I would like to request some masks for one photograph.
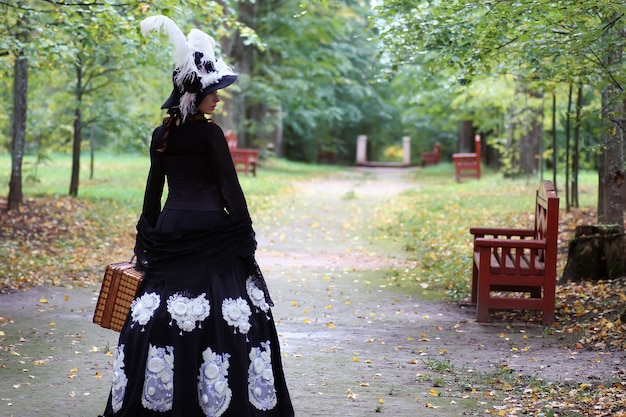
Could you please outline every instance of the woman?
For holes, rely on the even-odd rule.
[[[151,165],[147,181],[142,214],[137,226],[138,231],[135,252],[144,277],[120,336],[114,364],[114,380],[104,417],[166,416],[171,417],[290,417],[294,414],[283,374],[278,339],[270,308],[272,304],[263,277],[254,257],[256,244],[247,207],[224,135],[220,127],[205,117],[211,115],[220,100],[217,91],[235,82],[236,74],[213,54],[214,42],[211,37],[194,28],[186,38],[174,22],[163,16],[154,16],[141,22],[142,31],[166,29],[176,50],[176,68],[173,76],[174,90],[162,107],[168,110],[169,117],[153,133],[150,149]],[[168,185],[167,200],[161,210],[161,198],[166,178]]]

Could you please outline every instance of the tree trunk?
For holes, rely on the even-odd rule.
[[[520,126],[524,126],[521,133],[519,143],[519,167],[521,172],[527,175],[533,175],[537,173],[541,146],[540,143],[543,138],[543,104],[541,100],[542,94],[538,92],[534,92],[524,88],[524,95],[528,98],[526,107],[523,113],[526,114],[525,121],[519,123]],[[540,106],[537,101],[542,104]]]
[[[623,136],[622,123],[624,108],[623,102],[618,98],[619,92],[616,86],[610,84],[602,91],[603,111],[603,117],[605,124],[603,131],[603,142],[601,160],[602,165],[599,174],[602,178],[600,182],[601,189],[599,193],[598,212],[598,218],[601,223],[618,225],[624,231],[624,217],[623,213],[624,207],[622,193],[624,178]],[[602,200],[599,199],[602,194]]]
[[[601,223],[615,225],[624,231],[624,203],[622,195],[622,189],[624,181],[623,125],[625,106],[620,94],[622,87],[616,82],[607,84],[602,92],[602,117],[603,121],[602,154],[601,158],[602,166],[599,172],[600,184],[598,207],[598,218]],[[617,67],[623,65],[623,53],[622,46],[613,44],[610,37],[607,43],[607,51],[608,57],[607,68]],[[622,37],[623,25],[617,23],[604,33],[606,37],[618,35]],[[618,22],[619,18],[614,20]]]
[[[237,82],[237,94],[228,95],[232,89],[225,93],[227,97],[223,104],[223,110],[215,115],[215,119],[222,127],[225,131],[231,129],[237,133],[240,148],[248,146],[250,140],[247,136],[246,125],[247,91],[248,87],[245,83],[250,81],[252,62],[252,54],[255,47],[244,44],[243,39],[236,33],[229,38],[222,38],[222,49],[228,56],[226,59],[232,60],[232,64],[239,76]],[[253,2],[238,2],[237,7],[238,20],[248,26],[254,28],[256,17],[256,12],[258,5]]]
[[[572,161],[572,184],[571,188],[572,192],[572,205],[575,207],[579,207],[579,194],[578,185],[579,173],[580,151],[580,138],[581,116],[581,112],[583,104],[583,86],[581,83],[578,88],[574,130],[574,139]]]
[[[556,95],[557,94],[553,93],[552,108],[552,170],[553,184],[556,190],[558,190],[557,181],[558,164],[557,151],[557,143],[556,120]]]
[[[28,58],[18,53],[14,66],[13,106],[12,119],[11,175],[10,179],[7,210],[17,210],[23,201],[22,178],[22,167],[24,152],[27,115],[28,72]]]
[[[571,166],[570,161],[571,139],[570,141],[571,114],[573,86],[570,82],[568,92],[568,100],[566,116],[565,144],[565,199],[566,211],[570,212],[571,205],[570,184],[570,168]]]
[[[82,114],[81,110],[82,92],[82,67],[79,59],[79,64],[77,64],[76,69],[77,80],[76,89],[76,104],[74,124],[73,146],[72,159],[72,168],[69,195],[76,197],[78,195],[80,168],[80,158],[82,135]]]
[[[626,272],[626,262],[624,255],[626,248],[626,239],[624,233],[616,226],[598,227],[600,226],[576,226],[574,238],[569,243],[568,259],[560,282],[564,283],[570,281],[579,282],[583,280],[594,280],[613,279],[623,277]]]
[[[475,153],[475,140],[474,142],[475,133],[472,121],[470,120],[465,120],[460,122],[459,130],[459,134],[458,153]]]
[[[24,154],[27,116],[28,105],[27,101],[28,87],[28,59],[21,48],[16,52],[14,67],[13,100],[12,123],[11,162],[11,178],[10,176],[7,210],[17,210],[23,201],[22,178],[22,167]],[[22,18],[17,20],[15,36],[18,42],[26,45],[29,41],[28,18],[25,14]],[[17,5],[22,6],[21,0]]]

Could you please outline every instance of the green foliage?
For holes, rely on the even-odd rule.
[[[391,96],[385,86],[372,83],[378,67],[375,61],[376,47],[371,39],[373,35],[365,18],[367,7],[353,2],[335,2],[325,5],[311,1],[304,7],[296,0],[287,0],[276,4],[272,2],[261,2],[267,8],[259,12],[260,17],[255,28],[267,48],[255,56],[252,79],[248,93],[251,103],[263,103],[270,107],[280,107],[288,157],[299,160],[312,160],[316,155],[318,142],[324,143],[326,148],[333,149],[345,160],[353,160],[356,138],[357,134],[369,134],[373,139],[373,144],[390,141],[377,138],[388,137],[385,130],[392,130],[394,117],[392,107],[384,101]],[[260,130],[261,126],[248,126],[252,130]],[[400,142],[400,134],[396,133],[395,141]]]
[[[516,91],[516,85],[524,85],[526,91],[538,91],[544,94],[544,129],[548,134],[551,129],[550,101],[552,94],[558,95],[558,118],[564,120],[567,90],[570,84],[589,86],[587,94],[583,111],[583,148],[587,153],[580,161],[596,161],[592,151],[602,137],[599,93],[607,84],[616,87],[621,95],[613,100],[623,100],[626,74],[620,61],[606,52],[622,50],[623,43],[619,29],[622,25],[624,2],[600,1],[562,1],[546,2],[538,0],[519,2],[469,2],[462,0],[439,0],[424,2],[401,0],[385,0],[376,7],[375,24],[381,28],[382,57],[391,63],[389,75],[410,86],[414,94],[402,96],[401,101],[407,103],[406,113],[418,120],[426,113],[425,122],[448,122],[447,129],[437,129],[453,133],[455,120],[471,120],[481,132],[489,133],[501,154],[504,171],[514,175],[518,172],[516,149],[512,144],[529,129],[525,122],[530,119],[518,110],[527,103],[528,96]],[[563,129],[560,120],[558,126],[558,157],[563,146]],[[449,151],[453,141],[441,138],[444,154]],[[420,145],[426,140],[419,138]]]
[[[469,2],[461,0],[439,0],[417,4],[404,0],[387,0],[377,8],[379,12],[378,18],[383,20],[382,38],[396,62],[411,61],[424,62],[425,56],[430,70],[448,70],[453,72],[459,80],[471,81],[477,76],[495,73],[515,75],[529,81],[536,80],[566,82],[574,80],[592,84],[600,77],[610,77],[598,60],[606,48],[605,42],[613,42],[601,36],[606,29],[622,12],[623,2],[586,0],[577,2],[565,1],[547,2],[536,0],[521,2]]]

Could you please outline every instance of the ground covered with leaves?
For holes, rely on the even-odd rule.
[[[40,198],[27,200],[19,212],[0,212],[0,260],[3,270],[0,280],[0,292],[6,293],[25,290],[34,286],[49,285],[70,287],[96,285],[100,281],[104,264],[129,257],[134,238],[134,213],[129,214],[113,201],[107,202],[110,206],[106,213],[94,209],[94,203],[70,198]],[[484,413],[503,416],[625,416],[626,400],[626,371],[623,364],[601,380],[556,383],[518,374],[504,367],[491,375],[480,374],[481,383],[490,388],[477,391],[478,383],[466,387],[464,397],[478,396],[492,404]],[[591,351],[600,353],[626,351],[626,325],[621,318],[626,300],[624,278],[610,281],[569,283],[558,285],[556,307],[557,323],[544,329],[546,333],[560,335],[575,357],[576,352]],[[567,254],[566,245],[577,224],[595,224],[594,212],[582,210],[564,214],[561,223],[561,253]],[[499,323],[514,322],[538,322],[538,317],[533,314],[496,312],[495,320]],[[441,372],[452,376],[458,385],[460,378],[453,369],[443,368]],[[433,395],[438,395],[437,387],[442,381],[433,381]],[[344,195],[343,199],[348,200],[355,197]]]
[[[103,265],[119,256],[128,257],[132,256],[128,249],[132,247],[133,231],[123,213],[104,218],[93,208],[93,204],[83,200],[69,198],[47,198],[27,199],[17,212],[0,211],[0,260],[3,266],[3,270],[0,276],[0,293],[15,290],[23,290],[38,285],[74,285],[81,286],[100,282]]]

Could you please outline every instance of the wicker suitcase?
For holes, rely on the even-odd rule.
[[[110,264],[106,268],[101,288],[93,318],[93,322],[101,326],[118,332],[122,329],[137,291],[143,277],[143,273],[135,269],[135,264],[132,260]]]

